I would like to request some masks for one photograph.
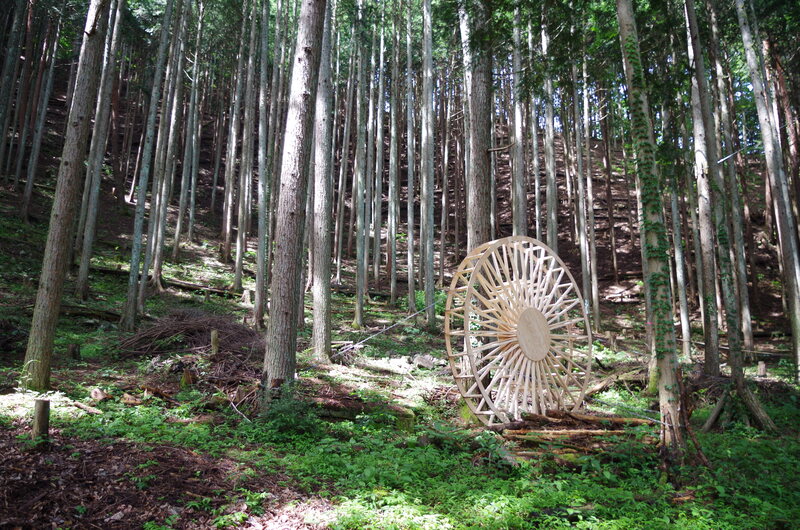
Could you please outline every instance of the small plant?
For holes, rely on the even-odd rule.
[[[165,519],[163,524],[156,523],[151,521],[145,522],[143,526],[143,530],[172,530],[174,524],[179,520],[179,515],[175,514],[169,516]]]

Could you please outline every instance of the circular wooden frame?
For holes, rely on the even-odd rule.
[[[474,249],[462,262],[452,280],[445,311],[445,335],[449,363],[459,390],[472,411],[480,420],[489,425],[520,419],[523,412],[542,414],[551,409],[574,410],[581,405],[590,374],[591,354],[591,331],[584,303],[576,283],[564,264],[547,245],[528,237],[514,236],[489,242]]]

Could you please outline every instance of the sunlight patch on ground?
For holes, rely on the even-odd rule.
[[[69,398],[61,392],[54,392],[40,393],[18,389],[14,389],[12,393],[0,395],[0,415],[15,418],[31,418],[33,413],[34,403],[36,399],[46,399],[50,401],[51,415],[62,417],[69,417],[73,418],[85,415],[86,412],[74,406],[74,401]]]

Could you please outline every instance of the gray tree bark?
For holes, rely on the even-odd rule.
[[[554,96],[553,82],[550,64],[549,47],[549,35],[547,27],[547,21],[543,7],[541,44],[543,58],[545,65],[544,79],[545,99],[545,143],[544,147],[545,155],[546,185],[546,205],[547,231],[546,243],[557,255],[558,251],[558,192],[556,179],[555,156]]]
[[[270,4],[269,0],[262,0],[260,51],[259,105],[258,146],[258,232],[256,278],[256,285],[254,297],[254,326],[259,330],[263,328],[267,301],[267,257],[269,240],[268,233],[270,182],[267,159],[267,152],[269,148],[267,102],[267,74],[269,63],[268,36]]]
[[[198,145],[201,117],[198,112],[199,105],[198,101],[200,80],[200,48],[202,41],[205,11],[203,1],[201,0],[198,5],[197,26],[197,33],[195,39],[195,50],[192,68],[190,98],[188,113],[187,132],[185,141],[181,185],[178,210],[172,254],[172,259],[177,261],[180,250],[180,243],[184,225],[184,221],[190,185],[196,178],[196,172],[193,162]]]
[[[115,73],[116,59],[119,43],[120,24],[123,0],[115,0],[110,22],[112,28],[109,46],[106,50],[95,114],[95,124],[91,140],[85,186],[90,192],[83,235],[79,270],[76,282],[76,293],[83,300],[88,299],[89,283],[89,270],[93,244],[96,230],[96,222],[98,213],[100,188],[102,177],[101,173],[107,140],[110,110],[110,99]]]
[[[313,122],[313,104],[317,87],[321,50],[317,44],[322,38],[326,0],[302,0],[300,11],[297,40],[292,69],[286,129],[282,154],[280,187],[277,217],[281,222],[276,225],[275,240],[276,249],[274,255],[272,275],[272,310],[268,327],[262,380],[267,403],[271,392],[294,379],[296,360],[297,318],[297,308],[299,301],[296,291],[300,272],[297,265],[301,260],[307,181],[306,176],[309,161]]]
[[[513,121],[514,127],[514,132],[511,149],[512,163],[512,217],[513,235],[527,236],[527,189],[525,182],[524,140],[523,125],[523,106],[521,84],[522,69],[520,28],[521,22],[520,8],[518,5],[514,10],[512,76],[512,92],[514,117]]]
[[[713,127],[709,128],[704,125],[702,107],[707,88],[702,53],[698,54],[690,42],[688,53],[696,75],[692,75],[692,101],[695,165],[695,178],[697,182],[700,249],[702,268],[700,272],[703,288],[705,354],[704,373],[710,376],[718,376],[720,372],[719,363],[719,337],[715,280],[716,263],[714,253],[715,246],[712,213],[711,181],[715,180],[718,172],[716,147],[712,139],[707,138],[709,131],[713,134]],[[697,40],[697,29],[691,29],[691,24],[687,22],[687,40]],[[694,16],[693,4],[691,11],[686,1],[686,16]]]
[[[142,242],[147,188],[150,172],[153,143],[155,130],[155,122],[159,101],[158,95],[161,87],[172,19],[172,13],[174,0],[168,0],[165,9],[154,73],[152,94],[149,106],[145,130],[145,137],[142,152],[142,165],[138,181],[139,187],[135,214],[131,261],[126,302],[122,315],[120,326],[122,330],[129,331],[133,330],[137,314],[137,287],[139,283],[139,271],[141,263]]]
[[[435,286],[434,261],[434,128],[432,25],[431,0],[423,0],[423,84],[421,166],[422,187],[421,192],[421,216],[422,224],[421,239],[424,246],[424,268],[425,312],[426,324],[430,329],[435,326],[434,292]]]
[[[80,178],[83,174],[91,117],[98,89],[98,75],[107,23],[108,3],[101,0],[92,0],[88,10],[87,19],[84,27],[79,64],[76,76],[76,97],[70,109],[47,237],[39,283],[24,363],[21,372],[21,385],[29,389],[43,391],[49,388],[51,363],[55,333],[64,287],[64,282],[69,264],[70,236],[75,214],[76,202],[80,187]]]
[[[406,86],[406,96],[407,172],[407,283],[408,287],[407,304],[407,309],[410,314],[416,313],[416,291],[414,269],[414,233],[415,229],[414,212],[414,192],[415,146],[414,123],[415,119],[414,108],[414,98],[412,60],[412,11],[409,4],[406,22],[406,70],[405,74]]]
[[[736,0],[735,5],[754,94],[768,173],[774,186],[773,193],[776,197],[778,229],[780,237],[780,244],[783,249],[782,256],[787,296],[788,314],[792,331],[792,348],[796,362],[796,380],[800,380],[800,259],[797,240],[798,234],[797,223],[792,211],[787,177],[784,169],[778,137],[778,125],[770,116],[769,99],[762,74],[763,66],[757,55],[753,35],[745,8],[743,0]]]
[[[325,16],[315,110],[314,193],[313,253],[313,281],[312,285],[313,305],[313,341],[315,358],[329,363],[331,352],[331,261],[332,239],[331,234],[333,195],[332,161],[330,155],[332,140],[332,90],[331,67],[331,42],[332,8],[328,2],[325,9]]]

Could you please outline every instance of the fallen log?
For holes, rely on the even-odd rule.
[[[625,372],[615,372],[598,381],[591,386],[587,390],[583,396],[587,397],[607,389],[617,382],[628,382],[632,381],[644,383],[646,380],[646,375],[643,368],[638,368],[634,370]]]
[[[614,417],[597,416],[573,412],[568,412],[565,414],[574,419],[587,422],[599,423],[608,422],[613,424],[632,425],[655,425],[655,420],[640,418]]]
[[[547,416],[533,413],[523,412],[521,415],[522,419],[530,422],[549,423],[561,423],[562,419]]]
[[[121,318],[121,314],[110,311],[92,308],[85,306],[62,304],[60,310],[60,314],[64,316],[83,317],[90,317],[109,322],[118,322]],[[25,313],[32,313],[34,307],[32,304],[24,306]]]
[[[103,414],[103,411],[94,407],[76,401],[72,401],[67,404],[73,406],[80,409],[92,414]]]
[[[621,435],[627,432],[623,430],[587,429],[573,429],[551,430],[533,430],[521,429],[519,430],[509,430],[504,432],[504,435],[522,435],[529,434],[548,437],[551,436],[574,436],[587,435],[591,436],[604,435]]]
[[[511,431],[515,430],[522,429],[530,423],[524,420],[519,421],[514,421],[506,423],[492,425],[487,427],[487,430],[498,433],[502,433],[505,431]]]

